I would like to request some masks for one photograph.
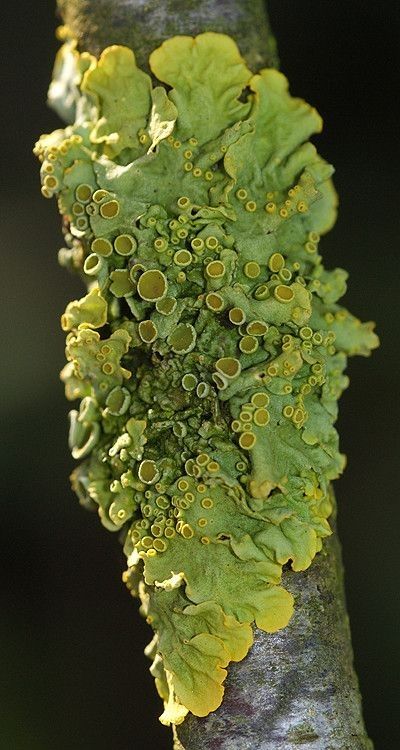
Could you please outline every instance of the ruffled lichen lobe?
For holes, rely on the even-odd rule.
[[[363,324],[338,303],[346,289],[346,271],[325,269],[319,251],[320,236],[331,228],[336,218],[336,195],[331,181],[332,167],[320,157],[308,139],[323,126],[317,111],[289,93],[285,76],[270,68],[253,75],[230,37],[209,32],[195,38],[184,36],[170,38],[151,54],[149,64],[158,86],[136,65],[134,52],[125,47],[109,46],[98,59],[77,51],[74,41],[67,38],[59,54],[50,94],[53,104],[72,124],[40,139],[35,150],[41,162],[42,192],[47,197],[56,196],[65,227],[65,246],[60,252],[60,262],[83,276],[88,294],[68,305],[62,319],[68,362],[62,372],[67,397],[80,403],[71,413],[70,444],[73,456],[81,462],[71,477],[73,486],[84,506],[96,508],[105,527],[121,533],[129,566],[123,578],[131,591],[142,599],[142,612],[156,632],[148,650],[158,691],[164,701],[163,723],[180,723],[188,711],[203,717],[220,706],[228,662],[243,659],[252,643],[252,623],[270,633],[286,626],[293,612],[293,596],[280,585],[283,566],[289,563],[294,572],[307,569],[330,531],[329,520],[332,509],[328,485],[345,467],[336,432],[337,402],[348,381],[344,373],[348,355],[367,355],[378,343],[371,323]]]

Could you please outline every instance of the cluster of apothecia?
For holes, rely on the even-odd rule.
[[[165,703],[163,723],[180,723],[188,710],[201,716],[219,707],[228,661],[243,659],[252,641],[252,624],[271,632],[287,625],[293,610],[292,596],[279,584],[284,563],[299,571],[308,567],[329,532],[329,484],[344,468],[334,427],[338,399],[348,380],[343,373],[348,354],[367,354],[378,343],[371,324],[362,324],[337,303],[345,290],[346,272],[325,270],[318,250],[320,238],[334,223],[336,200],[330,169],[307,139],[322,127],[318,114],[303,101],[290,96],[285,77],[273,69],[251,74],[230,37],[206,32],[196,38],[176,37],[167,41],[149,57],[152,73],[163,85],[153,87],[149,76],[137,68],[132,50],[115,46],[104,51],[99,60],[77,52],[74,41],[67,38],[58,58],[50,94],[56,108],[70,118],[70,125],[40,139],[35,150],[41,162],[42,195],[56,198],[64,221],[65,246],[60,252],[60,263],[79,273],[87,285],[87,295],[69,304],[62,318],[68,362],[62,373],[68,399],[81,401],[71,413],[70,441],[73,457],[81,461],[71,480],[83,505],[96,508],[106,528],[120,531],[128,560],[125,582],[142,600],[142,611],[156,632],[149,651],[157,687]]]

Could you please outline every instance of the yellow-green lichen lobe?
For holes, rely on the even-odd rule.
[[[153,660],[152,673],[165,706],[162,722],[178,724],[189,711],[202,717],[220,705],[228,662],[243,659],[252,643],[252,623],[271,633],[287,625],[293,612],[293,597],[280,584],[283,564],[298,572],[308,568],[330,530],[329,484],[345,467],[336,432],[337,402],[348,381],[344,373],[348,354],[368,354],[378,343],[371,324],[362,324],[337,302],[345,292],[347,274],[341,269],[326,271],[319,253],[320,236],[334,224],[337,197],[330,179],[333,171],[307,139],[321,129],[321,119],[312,107],[290,95],[285,77],[273,69],[250,73],[232,38],[210,32],[196,37],[175,37],[167,41],[149,57],[152,72],[162,85],[152,86],[150,77],[137,67],[133,51],[116,45],[105,50],[99,59],[80,53],[69,39],[58,59],[50,95],[59,106],[64,97],[72,125],[40,138],[35,150],[41,162],[42,194],[56,197],[65,228],[65,245],[59,262],[84,276],[88,294],[68,304],[61,322],[65,332],[67,364],[62,373],[68,399],[81,401],[70,414],[70,445],[74,457],[81,461],[71,479],[82,505],[97,509],[103,525],[122,534],[129,564],[123,580],[142,601],[142,612],[156,633],[147,653]]]

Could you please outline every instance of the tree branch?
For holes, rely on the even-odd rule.
[[[309,569],[302,573],[284,572],[283,585],[295,596],[295,612],[289,625],[273,635],[256,629],[254,645],[244,660],[229,667],[224,700],[220,708],[204,720],[189,715],[182,726],[178,727],[178,736],[186,750],[295,750],[300,747],[323,750],[371,750],[372,744],[366,734],[362,718],[360,694],[354,668],[349,623],[345,602],[342,559],[338,536],[336,532],[324,544],[323,552],[319,553]]]
[[[97,55],[107,46],[113,44],[123,44],[134,49],[138,64],[148,71],[148,54],[166,39],[177,34],[195,35],[205,31],[211,31],[228,34],[235,39],[250,68],[256,70],[263,66],[277,67],[276,41],[272,35],[264,0],[161,0],[78,0],[57,0],[59,9],[64,20],[78,40],[81,49]]]
[[[309,570],[303,573],[285,572],[283,583],[296,597],[295,613],[289,626],[272,636],[256,629],[254,646],[243,661],[230,665],[224,701],[217,711],[202,720],[190,714],[178,730],[177,746],[191,750],[293,750],[299,746],[321,750],[371,750],[372,745],[364,730],[357,679],[354,673],[350,633],[345,603],[342,564],[338,537],[335,533],[326,543]],[[148,54],[165,39],[176,34],[194,34],[208,30],[227,33],[236,40],[250,67],[277,66],[276,48],[263,0],[116,0],[57,0],[62,17],[79,41],[80,48],[98,54],[105,46],[115,43],[128,45],[134,49],[140,66],[147,69]]]

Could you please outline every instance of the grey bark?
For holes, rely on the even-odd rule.
[[[261,66],[277,66],[276,44],[271,31],[264,0],[57,0],[61,15],[78,40],[80,48],[97,55],[109,44],[124,44],[134,49],[138,63],[144,69],[148,70],[148,54],[166,39],[177,34],[195,35],[205,31],[213,31],[228,34],[235,39],[250,68],[257,70]]]
[[[324,545],[311,567],[302,574],[285,571],[282,583],[295,595],[295,613],[289,626],[272,636],[256,629],[254,645],[244,661],[229,666],[224,702],[218,710],[204,719],[190,715],[176,731],[175,746],[187,750],[295,750],[299,747],[312,750],[373,750],[363,722],[359,689],[354,670],[350,631],[345,601],[342,563],[339,541],[336,532]],[[116,42],[134,48],[139,65],[147,69],[148,54],[165,39],[176,34],[194,34],[209,30],[226,33],[235,38],[249,66],[255,70],[261,66],[277,66],[276,48],[263,0],[57,0],[63,19],[79,40],[79,47],[98,55],[105,46]]]
[[[254,644],[247,657],[241,662],[230,665],[226,682],[226,693],[221,707],[204,720],[190,715],[178,729],[177,734],[185,750],[299,750],[372,750],[372,744],[366,734],[362,717],[361,702],[357,679],[354,669],[349,623],[345,602],[341,553],[338,536],[336,532],[327,541],[309,569],[302,573],[284,572],[283,585],[291,591],[295,598],[295,612],[291,622],[286,628],[272,635],[256,630]]]

